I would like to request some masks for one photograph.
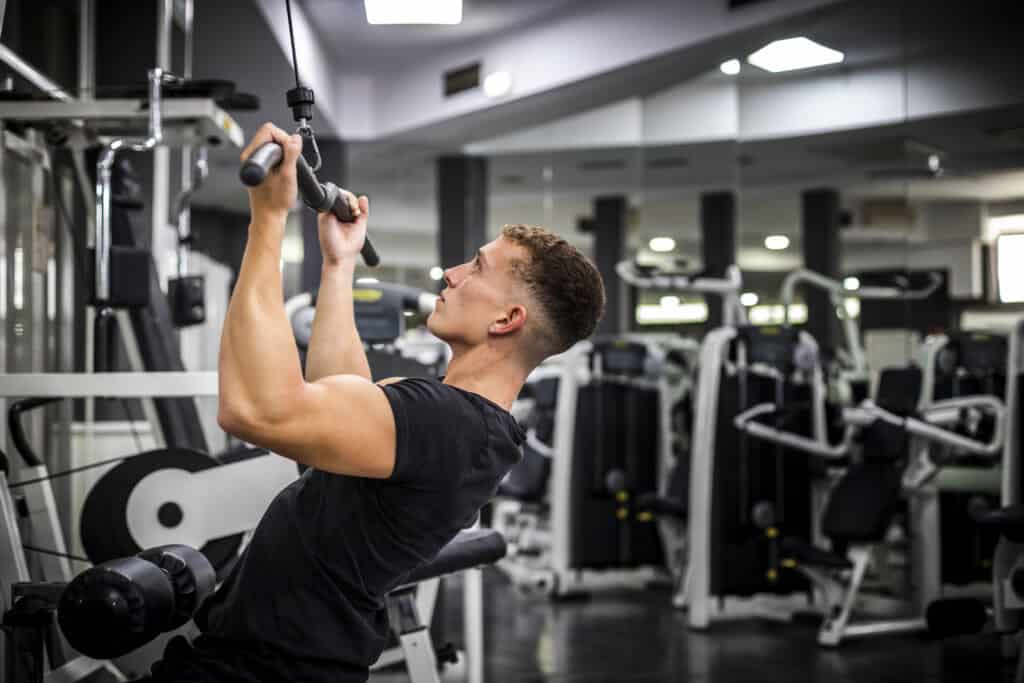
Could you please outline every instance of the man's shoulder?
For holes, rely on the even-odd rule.
[[[457,404],[468,406],[471,404],[464,392],[435,378],[408,377],[406,378],[390,378],[377,383],[386,394],[408,407],[418,405],[422,405],[426,409]]]

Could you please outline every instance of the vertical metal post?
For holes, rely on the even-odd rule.
[[[168,227],[168,221],[170,197],[170,150],[164,146],[159,146],[154,149],[153,166],[151,244],[158,273],[162,284],[166,281],[164,268],[165,260],[160,252]],[[168,72],[172,70],[171,57],[171,36],[173,17],[173,0],[157,0],[158,4],[156,34],[156,67]]]
[[[182,77],[186,80],[190,80],[193,76],[193,36],[194,4],[193,0],[185,0],[183,10],[184,55]],[[178,215],[173,218],[177,219],[179,244],[177,245],[178,275],[182,276],[188,273],[189,269],[188,255],[190,251],[181,242],[191,234],[191,203],[185,205]],[[181,159],[181,189],[192,187],[193,177],[193,157],[191,145],[182,146]]]
[[[10,219],[8,215],[8,188],[6,183],[0,183],[0,371],[8,373],[8,329],[7,318],[11,310],[8,285],[11,249],[8,242],[10,238],[8,234]],[[0,179],[6,177],[6,166],[8,162],[6,123],[0,119]],[[2,436],[0,440],[0,448],[6,453],[11,452],[8,436]],[[5,399],[0,399],[0,411],[6,416],[7,404]]]
[[[79,29],[79,58],[78,91],[79,98],[83,101],[92,101],[95,96],[95,5],[94,0],[80,0],[79,5],[80,24]]]
[[[482,570],[478,568],[470,568],[463,573],[464,607],[464,637],[466,645],[467,665],[467,683],[483,683],[484,679],[484,626],[483,611],[484,607]]]

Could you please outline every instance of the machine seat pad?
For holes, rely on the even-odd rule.
[[[653,493],[646,493],[637,497],[637,507],[642,510],[648,511],[656,515],[672,517],[681,520],[685,520],[688,515],[688,510],[686,505],[676,500],[670,498],[659,496]]]
[[[782,540],[780,548],[784,557],[793,559],[799,564],[834,570],[845,570],[854,568],[852,562],[844,556],[822,549],[807,542],[802,539],[790,537]]]
[[[412,571],[405,580],[405,585],[419,582],[483,565],[492,564],[506,556],[507,550],[506,541],[502,534],[492,529],[475,529],[461,532],[442,549],[434,559]]]
[[[1024,503],[986,512],[978,518],[978,525],[995,529],[1011,541],[1017,543],[1024,542]]]

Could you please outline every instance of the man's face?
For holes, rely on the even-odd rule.
[[[513,259],[525,260],[528,254],[523,247],[499,237],[479,249],[476,256],[466,263],[447,269],[444,275],[445,287],[427,321],[427,327],[435,335],[446,342],[477,345],[487,341],[490,324],[502,318],[513,303],[522,303],[520,295],[523,287],[511,271],[510,264]]]

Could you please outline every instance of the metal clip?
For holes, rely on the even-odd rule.
[[[317,143],[314,131],[308,123],[304,122],[298,126],[297,131],[299,133],[310,140],[315,157],[315,162],[310,165],[313,172],[318,172],[322,165],[322,158]]]

